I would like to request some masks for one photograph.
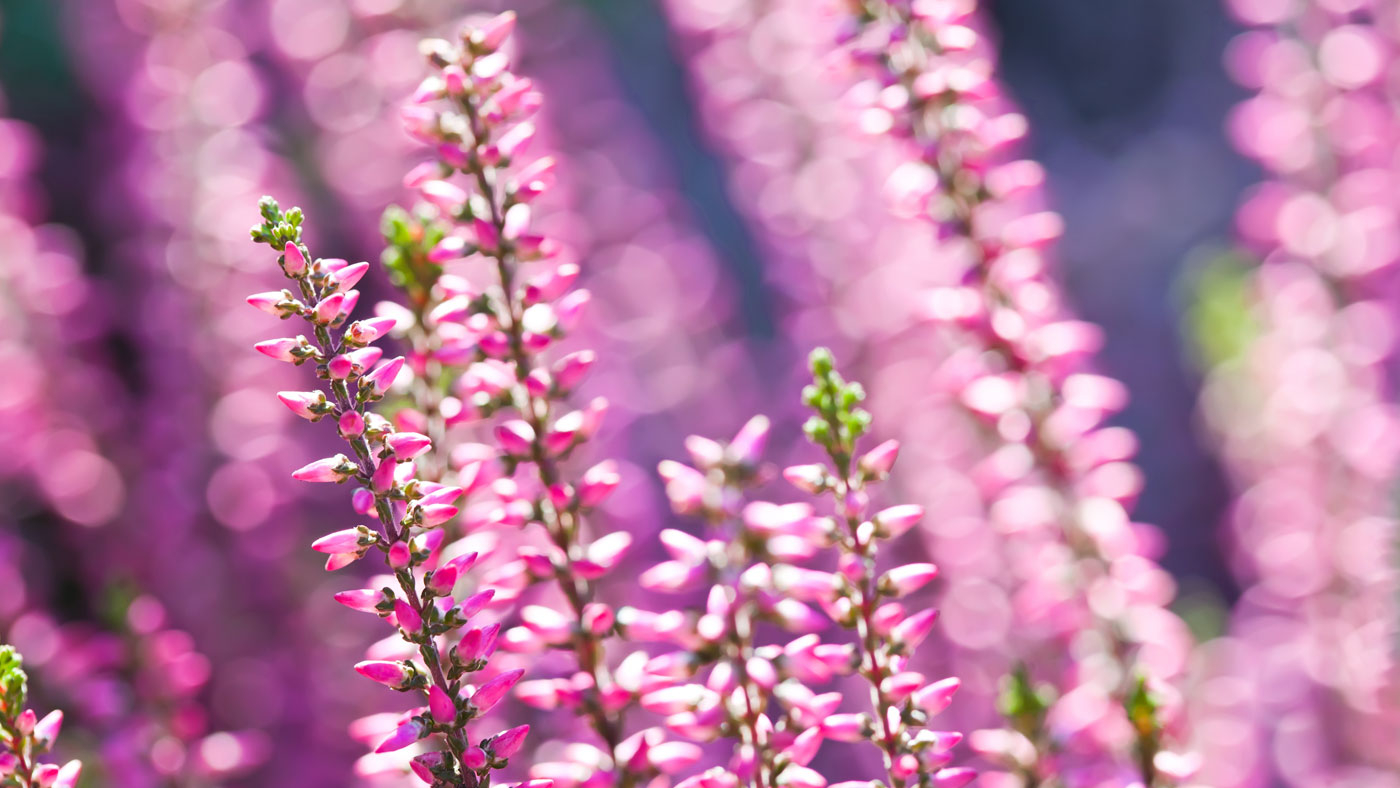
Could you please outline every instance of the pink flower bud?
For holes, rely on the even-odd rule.
[[[947,678],[931,684],[915,692],[912,697],[914,704],[920,708],[930,717],[937,715],[949,706],[954,695],[960,687],[960,680],[956,678]]]
[[[488,588],[477,592],[463,601],[458,608],[459,614],[465,618],[469,618],[474,615],[486,606],[493,598],[495,593],[494,589]]]
[[[658,465],[658,472],[665,482],[665,491],[674,511],[679,514],[688,514],[699,510],[702,505],[707,484],[704,474],[693,468],[671,460],[665,460]]]
[[[384,363],[363,378],[361,385],[369,384],[374,394],[382,396],[393,385],[404,365],[404,357],[397,357]]]
[[[359,528],[353,528],[335,532],[322,537],[313,542],[311,546],[313,550],[324,553],[348,553],[362,550],[361,539],[365,540],[367,545],[375,542],[373,534]]]
[[[381,460],[371,478],[371,488],[375,493],[382,494],[394,488],[397,464],[392,456]]]
[[[903,596],[917,590],[933,580],[938,574],[938,570],[935,565],[927,563],[919,563],[906,565],[892,569],[881,578],[880,585],[895,596]]]
[[[283,267],[287,274],[295,277],[305,273],[308,267],[306,258],[299,247],[294,242],[288,242],[284,248],[284,256]]]
[[[261,342],[254,346],[257,351],[275,360],[286,362],[294,362],[299,358],[293,351],[302,346],[302,340],[298,338],[280,338]]]
[[[463,763],[467,768],[475,770],[480,769],[486,765],[487,761],[487,757],[485,751],[479,747],[473,745],[469,747],[463,757]]]
[[[825,489],[827,482],[826,468],[818,464],[791,466],[784,469],[783,476],[787,481],[802,491],[817,495]]]
[[[816,756],[824,739],[820,727],[812,727],[804,731],[796,737],[783,753],[791,763],[801,766],[807,766]]]
[[[449,215],[455,214],[467,200],[467,195],[464,190],[452,183],[441,180],[431,180],[423,183],[419,186],[419,190],[424,199]]]
[[[32,781],[30,784],[31,788],[52,788],[57,778],[59,770],[59,766],[52,764],[42,764],[33,768],[31,773]]]
[[[414,774],[426,783],[431,784],[435,780],[433,770],[442,766],[447,762],[447,756],[440,751],[419,754],[415,756],[409,765]]]
[[[403,663],[390,661],[364,661],[355,665],[355,670],[363,676],[377,682],[396,689],[405,685],[412,675]]]
[[[441,525],[449,521],[459,513],[459,507],[448,504],[430,504],[417,506],[422,525],[429,528]]]
[[[477,245],[485,252],[494,252],[500,247],[500,238],[496,225],[485,219],[478,217],[472,220],[472,228]]]
[[[899,450],[899,443],[895,440],[887,440],[874,448],[859,459],[859,468],[870,476],[878,478],[888,474],[897,458]]]
[[[591,294],[586,290],[575,290],[559,299],[554,306],[559,326],[566,331],[572,330],[577,324],[584,309],[591,300]]]
[[[306,392],[284,391],[277,394],[278,399],[291,411],[302,418],[314,421],[324,415],[317,410],[326,405],[325,393],[318,391]]]
[[[327,458],[313,462],[293,472],[292,477],[300,481],[324,483],[329,482],[342,482],[349,478],[358,471],[358,467],[342,454]]]
[[[379,339],[395,327],[397,320],[393,317],[377,317],[355,321],[349,326],[346,332],[347,337],[354,342],[362,345],[366,345]]]
[[[586,470],[581,479],[578,492],[581,505],[590,508],[597,506],[611,494],[622,481],[615,462],[611,460],[606,460]]]
[[[471,696],[471,702],[474,707],[483,712],[493,708],[519,680],[524,674],[524,669],[515,669],[499,674],[481,685]]]
[[[399,725],[396,731],[378,745],[374,752],[382,753],[400,750],[413,744],[423,738],[427,732],[422,723],[412,718]]]
[[[454,702],[443,689],[435,685],[430,688],[428,696],[430,713],[437,722],[444,725],[451,725],[457,717],[457,709]]]
[[[381,591],[373,589],[359,589],[343,591],[336,593],[333,598],[338,602],[356,611],[368,613],[378,613],[376,606],[384,600],[384,596]]]
[[[357,488],[352,495],[352,507],[356,513],[363,515],[367,515],[375,510],[375,501],[373,493],[369,490],[365,488]]]
[[[524,626],[547,643],[555,644],[567,641],[571,635],[572,629],[572,622],[561,613],[552,608],[538,605],[531,605],[521,609],[521,619]]]
[[[82,765],[80,761],[76,760],[70,760],[59,770],[52,784],[51,788],[76,788],[82,769]]]
[[[411,559],[411,549],[408,542],[401,541],[393,544],[388,553],[388,561],[391,567],[395,569],[402,569],[409,566]]]
[[[765,417],[760,415],[753,417],[743,426],[730,443],[728,449],[733,460],[741,465],[750,466],[756,465],[761,457],[767,441],[770,429],[770,421]]]
[[[900,644],[906,649],[906,653],[912,653],[931,631],[938,617],[938,610],[930,608],[915,614],[902,621],[891,630],[890,637],[895,643]]]
[[[851,742],[859,741],[865,738],[869,725],[865,715],[857,713],[831,714],[820,721],[820,726],[823,736],[836,741]]]
[[[519,751],[529,730],[529,725],[522,725],[497,734],[491,741],[491,750],[493,755],[498,758],[507,758]]]
[[[906,504],[887,508],[877,513],[874,518],[874,522],[879,528],[882,534],[890,538],[898,537],[909,530],[923,518],[924,510],[920,505]]]
[[[0,777],[7,777],[13,774],[18,766],[18,758],[13,753],[7,752],[0,752]]]
[[[408,633],[416,633],[422,630],[423,622],[421,614],[405,601],[401,599],[395,601],[394,608],[394,613],[399,626]]]
[[[346,299],[344,293],[336,293],[327,297],[317,304],[314,310],[314,318],[318,323],[327,324],[334,322],[340,315]]]
[[[268,314],[279,317],[283,316],[283,310],[277,305],[288,298],[286,291],[270,291],[251,295],[245,299],[248,304]]]
[[[338,421],[338,431],[342,437],[351,438],[357,437],[363,433],[365,429],[365,421],[362,415],[355,411],[347,411],[341,415]]]
[[[518,419],[505,422],[496,428],[496,438],[503,451],[507,454],[519,457],[530,456],[535,433],[528,423]]]
[[[483,23],[475,32],[474,38],[478,35],[482,47],[488,50],[496,50],[504,43],[514,30],[516,19],[515,11],[506,11]]]
[[[790,765],[778,776],[777,785],[793,788],[826,788],[828,781],[817,772],[807,767],[796,765]]]
[[[586,555],[588,560],[609,570],[626,554],[632,543],[632,536],[626,532],[618,531],[604,536],[593,542],[586,550]]]
[[[64,716],[62,710],[54,710],[36,723],[33,732],[33,737],[40,748],[47,749],[57,738],[62,726]]]
[[[581,624],[585,630],[595,635],[603,635],[613,628],[615,621],[614,613],[606,604],[594,602],[584,606],[581,617]]]

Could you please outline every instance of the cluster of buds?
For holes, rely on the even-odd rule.
[[[931,681],[909,667],[912,655],[933,629],[938,612],[930,607],[911,611],[899,598],[920,590],[938,574],[931,563],[876,568],[880,544],[908,532],[923,516],[918,506],[897,506],[870,512],[868,484],[885,478],[899,452],[897,444],[888,441],[859,456],[856,443],[868,429],[870,415],[857,406],[864,396],[860,386],[842,381],[827,350],[818,349],[810,359],[815,382],[804,390],[804,403],[815,411],[805,431],[830,462],[790,467],[782,475],[798,489],[813,496],[830,495],[835,503],[832,516],[819,516],[811,503],[744,502],[744,488],[762,480],[759,456],[767,439],[768,420],[755,417],[726,445],[694,436],[686,443],[694,466],[668,460],[660,468],[675,512],[703,517],[715,533],[708,540],[671,528],[660,539],[672,557],[643,574],[642,584],[656,591],[679,592],[710,584],[703,611],[648,613],[629,608],[620,614],[629,637],[673,643],[681,649],[648,661],[641,705],[662,715],[671,731],[698,740],[731,738],[736,744],[727,768],[712,769],[681,783],[695,788],[796,786],[826,788],[827,778],[809,766],[825,741],[870,742],[882,752],[888,787],[919,785],[958,788],[975,778],[972,770],[948,766],[961,734],[927,728],[929,721],[948,706],[960,683],[954,678]],[[849,675],[868,685],[871,706],[865,711],[840,711],[843,693],[811,689]],[[805,566],[833,552],[837,555],[835,573]],[[852,635],[843,642],[825,642],[822,636],[833,624]],[[759,642],[781,632],[798,636],[781,645]],[[872,785],[869,779],[837,785]]]
[[[991,48],[978,31],[976,0],[913,2],[850,0],[849,52],[865,78],[851,92],[863,130],[902,141],[907,156],[886,184],[897,213],[935,222],[950,253],[967,262],[958,285],[936,289],[927,300],[926,314],[956,348],[939,371],[939,379],[985,436],[986,449],[972,475],[981,492],[988,520],[1005,533],[1001,549],[1012,572],[987,582],[1011,585],[1003,591],[1023,620],[1013,624],[1010,659],[1024,661],[1040,684],[1017,687],[1014,675],[1008,680],[1007,698],[1040,698],[1045,709],[1004,700],[1011,729],[974,735],[973,746],[1008,767],[996,785],[1035,785],[1051,779],[1107,785],[1163,785],[1190,775],[1196,759],[1163,748],[1173,691],[1190,649],[1189,632],[1165,607],[1173,594],[1171,581],[1151,559],[1155,540],[1150,531],[1131,522],[1127,511],[1140,489],[1140,475],[1129,461],[1136,445],[1132,435],[1103,423],[1127,401],[1121,383],[1085,370],[1102,337],[1096,328],[1070,317],[1049,267],[1049,247],[1061,232],[1062,219],[1042,208],[1042,168],[1010,156],[1012,144],[1026,134],[1026,120],[1009,105],[995,79]]]
[[[397,630],[402,641],[401,659],[374,659],[355,666],[359,673],[390,688],[425,698],[427,705],[404,713],[391,733],[377,744],[376,752],[395,752],[431,739],[441,744],[411,758],[412,772],[434,786],[478,786],[522,747],[527,725],[474,742],[467,736],[468,723],[490,710],[519,678],[520,671],[491,673],[489,660],[498,643],[499,624],[473,626],[473,618],[493,597],[490,588],[458,599],[454,590],[478,556],[468,551],[448,560],[443,525],[457,515],[465,489],[415,478],[415,460],[434,448],[426,435],[399,431],[368,407],[385,396],[403,369],[403,358],[381,361],[382,352],[371,344],[392,325],[392,317],[353,321],[348,316],[359,294],[352,288],[369,266],[311,257],[302,242],[302,213],[296,208],[284,212],[268,197],[260,205],[264,222],[252,231],[253,239],[280,251],[279,263],[292,288],[249,298],[254,306],[285,318],[299,317],[308,323],[312,335],[261,342],[256,349],[272,358],[296,364],[313,364],[323,387],[311,392],[284,392],[278,396],[295,414],[312,421],[331,418],[354,457],[341,454],[309,464],[293,473],[294,478],[312,482],[358,483],[353,499],[355,511],[377,522],[327,534],[313,543],[313,549],[328,554],[328,571],[349,565],[373,550],[382,553],[396,585],[338,593],[336,600],[355,610],[377,615]]]
[[[55,710],[40,719],[33,709],[27,708],[27,678],[19,655],[11,646],[0,646],[0,786],[15,788],[75,788],[82,768],[80,761],[72,760],[61,766],[50,763],[39,763],[38,758],[51,750],[57,738],[63,722],[63,711]]]
[[[586,718],[606,749],[595,765],[623,786],[651,778],[650,766],[632,768],[628,754],[641,740],[624,740],[624,714],[634,695],[609,668],[603,644],[616,630],[614,610],[596,598],[595,581],[620,564],[632,540],[623,532],[587,540],[585,517],[607,499],[621,481],[614,462],[597,463],[571,482],[562,464],[597,431],[608,406],[601,397],[573,410],[566,402],[594,364],[596,354],[585,349],[546,359],[576,324],[590,295],[574,286],[579,266],[558,260],[559,246],[532,227],[534,203],[553,183],[554,159],[525,157],[537,130],[530,120],[542,101],[529,80],[512,73],[506,45],[516,18],[508,12],[464,31],[457,41],[429,40],[422,47],[434,73],[424,81],[403,114],[410,135],[434,147],[438,160],[417,167],[405,180],[436,212],[436,216],[391,215],[390,268],[412,301],[411,336],[418,354],[414,370],[425,380],[415,404],[425,423],[453,424],[489,421],[495,445],[466,444],[452,448],[451,455],[486,460],[496,478],[491,488],[502,501],[487,522],[541,526],[542,546],[521,545],[515,558],[492,572],[492,584],[516,594],[534,582],[551,582],[563,597],[560,608],[531,604],[520,611],[521,624],[502,633],[502,648],[521,654],[559,648],[575,654],[575,673],[564,679],[531,681],[523,697],[538,706],[566,706]],[[573,766],[536,764],[531,774],[547,774],[567,783]]]

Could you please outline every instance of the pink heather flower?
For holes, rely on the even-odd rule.
[[[873,519],[880,529],[891,538],[897,537],[908,531],[922,519],[924,511],[921,506],[909,504],[887,508],[877,513]]]
[[[454,702],[445,691],[436,685],[430,688],[428,696],[430,713],[436,721],[444,725],[453,723],[457,715],[457,709]]]
[[[483,713],[492,708],[502,699],[524,674],[524,669],[515,669],[497,675],[480,686],[471,696],[471,704]]]
[[[522,725],[507,730],[495,736],[490,743],[492,754],[498,758],[508,758],[520,750],[529,731],[529,725]]]
[[[605,460],[586,471],[580,481],[578,494],[581,505],[591,508],[601,504],[617,487],[622,482],[616,463],[611,460]]]
[[[425,727],[415,719],[411,719],[398,726],[394,733],[380,743],[375,750],[376,754],[400,750],[415,743],[424,737],[427,732]]]
[[[285,291],[270,291],[268,292],[260,293],[247,297],[246,302],[250,305],[266,313],[280,317],[283,313],[278,304],[288,297]]]
[[[254,349],[275,360],[287,362],[295,362],[299,357],[293,352],[302,346],[302,340],[293,338],[281,338],[257,343]]]
[[[52,784],[52,788],[76,788],[82,769],[82,764],[77,760],[70,760],[60,768]]]
[[[377,606],[384,601],[384,596],[381,591],[373,589],[358,589],[338,592],[333,596],[336,601],[354,610],[369,613],[378,613]]]
[[[899,443],[895,440],[887,440],[862,456],[859,462],[861,469],[868,474],[878,478],[888,474],[896,461],[899,450]]]
[[[307,260],[298,246],[295,243],[289,242],[284,246],[284,257],[283,267],[287,274],[294,277],[298,276],[306,272],[307,268]]]
[[[903,620],[890,631],[891,640],[902,645],[911,654],[931,631],[938,617],[938,611],[934,609],[926,609]]]
[[[889,587],[894,596],[903,596],[917,590],[938,576],[938,568],[932,564],[922,563],[920,564],[909,564],[891,569],[881,579],[881,584]]]
[[[363,378],[362,384],[369,384],[373,393],[382,396],[393,385],[404,365],[404,357],[397,357],[382,364]]]
[[[354,552],[362,549],[360,540],[365,540],[367,544],[372,544],[374,540],[369,537],[368,531],[358,528],[353,528],[335,532],[322,537],[312,543],[312,549],[324,553],[345,553]]]
[[[765,416],[754,416],[742,427],[729,444],[729,450],[735,462],[744,465],[755,465],[765,449],[770,429],[770,422]]]
[[[354,475],[358,470],[357,466],[344,455],[335,456],[312,462],[293,472],[292,477],[300,481],[313,482],[342,482]]]
[[[423,619],[417,610],[405,601],[401,599],[395,601],[394,608],[395,617],[400,627],[408,633],[417,633],[423,629]]]
[[[401,662],[379,661],[364,661],[355,665],[355,670],[367,678],[393,688],[398,688],[404,685],[409,679],[411,675],[407,668]]]
[[[663,773],[670,775],[680,773],[688,769],[698,762],[703,753],[700,747],[690,742],[673,741],[660,743],[648,748],[647,759],[650,764]]]
[[[331,279],[337,289],[342,292],[348,291],[356,285],[369,269],[369,264],[365,262],[361,262],[351,265],[347,265],[336,270],[332,274]]]
[[[36,723],[32,732],[32,737],[38,746],[47,749],[57,738],[62,726],[64,716],[62,710],[54,710]]]
[[[313,421],[319,419],[323,414],[318,412],[317,408],[324,406],[326,402],[324,392],[278,392],[277,397],[287,408],[300,417]]]
[[[497,427],[496,432],[496,438],[503,451],[514,456],[529,456],[535,436],[533,429],[525,422],[521,420],[511,420]]]
[[[432,448],[432,441],[425,435],[412,432],[402,432],[388,436],[385,440],[386,444],[394,454],[396,459],[400,461],[410,461],[420,456]]]
[[[928,685],[914,693],[912,697],[914,704],[931,717],[935,716],[946,708],[951,702],[953,696],[961,686],[958,678],[948,678]]]
[[[396,482],[397,463],[393,457],[389,457],[381,459],[371,478],[371,489],[378,494],[385,493],[394,487]]]

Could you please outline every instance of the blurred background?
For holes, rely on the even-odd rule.
[[[295,388],[246,350],[269,329],[241,300],[267,279],[267,264],[245,237],[261,193],[307,208],[318,253],[376,261],[379,212],[402,195],[398,179],[417,158],[394,109],[420,77],[415,40],[448,30],[467,13],[513,7],[521,13],[520,70],[540,82],[548,100],[546,144],[568,162],[562,216],[551,230],[579,248],[600,306],[596,341],[611,367],[594,385],[620,413],[603,445],[635,470],[612,516],[637,531],[668,516],[649,468],[678,452],[685,433],[728,435],[753,408],[779,415],[780,435],[795,436],[795,377],[765,377],[764,368],[788,369],[810,343],[829,340],[880,381],[881,362],[857,340],[879,332],[832,293],[895,257],[918,259],[923,235],[896,227],[868,246],[840,223],[873,229],[855,156],[821,135],[818,93],[792,79],[824,28],[788,34],[775,22],[755,26],[744,43],[730,40],[749,4],[792,22],[801,3],[726,0],[0,0],[0,118],[0,154],[5,233],[0,233],[0,415],[0,634],[21,646],[36,671],[36,692],[71,711],[110,784],[345,786],[360,747],[344,735],[349,719],[375,709],[375,693],[343,681],[372,632],[332,610],[329,581],[303,545],[335,524],[344,504],[336,494],[291,488],[285,472],[322,451],[270,396],[272,388]],[[1262,173],[1227,141],[1226,114],[1249,93],[1227,78],[1221,55],[1240,27],[1218,3],[1163,0],[998,0],[985,4],[1000,47],[1001,75],[1030,120],[1029,155],[1045,164],[1053,207],[1066,217],[1059,269],[1074,310],[1106,331],[1099,370],[1126,383],[1133,399],[1113,421],[1136,432],[1145,480],[1133,518],[1158,525],[1167,538],[1161,562],[1179,582],[1178,608],[1202,640],[1223,633],[1227,609],[1240,595],[1225,537],[1231,489],[1197,407],[1205,374],[1228,350],[1243,308],[1232,260],[1236,206]],[[816,152],[817,165],[783,174],[795,145]],[[390,295],[381,276],[368,294]]]

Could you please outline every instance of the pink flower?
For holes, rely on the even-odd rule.
[[[403,663],[387,661],[365,661],[357,664],[354,669],[365,677],[395,689],[402,687],[413,676]]]
[[[299,247],[295,243],[289,242],[284,247],[283,267],[287,274],[296,277],[306,272],[308,267],[306,258]]]
[[[508,758],[516,753],[523,746],[524,740],[529,731],[529,725],[522,725],[508,730],[494,736],[490,743],[491,753],[498,758]]]

